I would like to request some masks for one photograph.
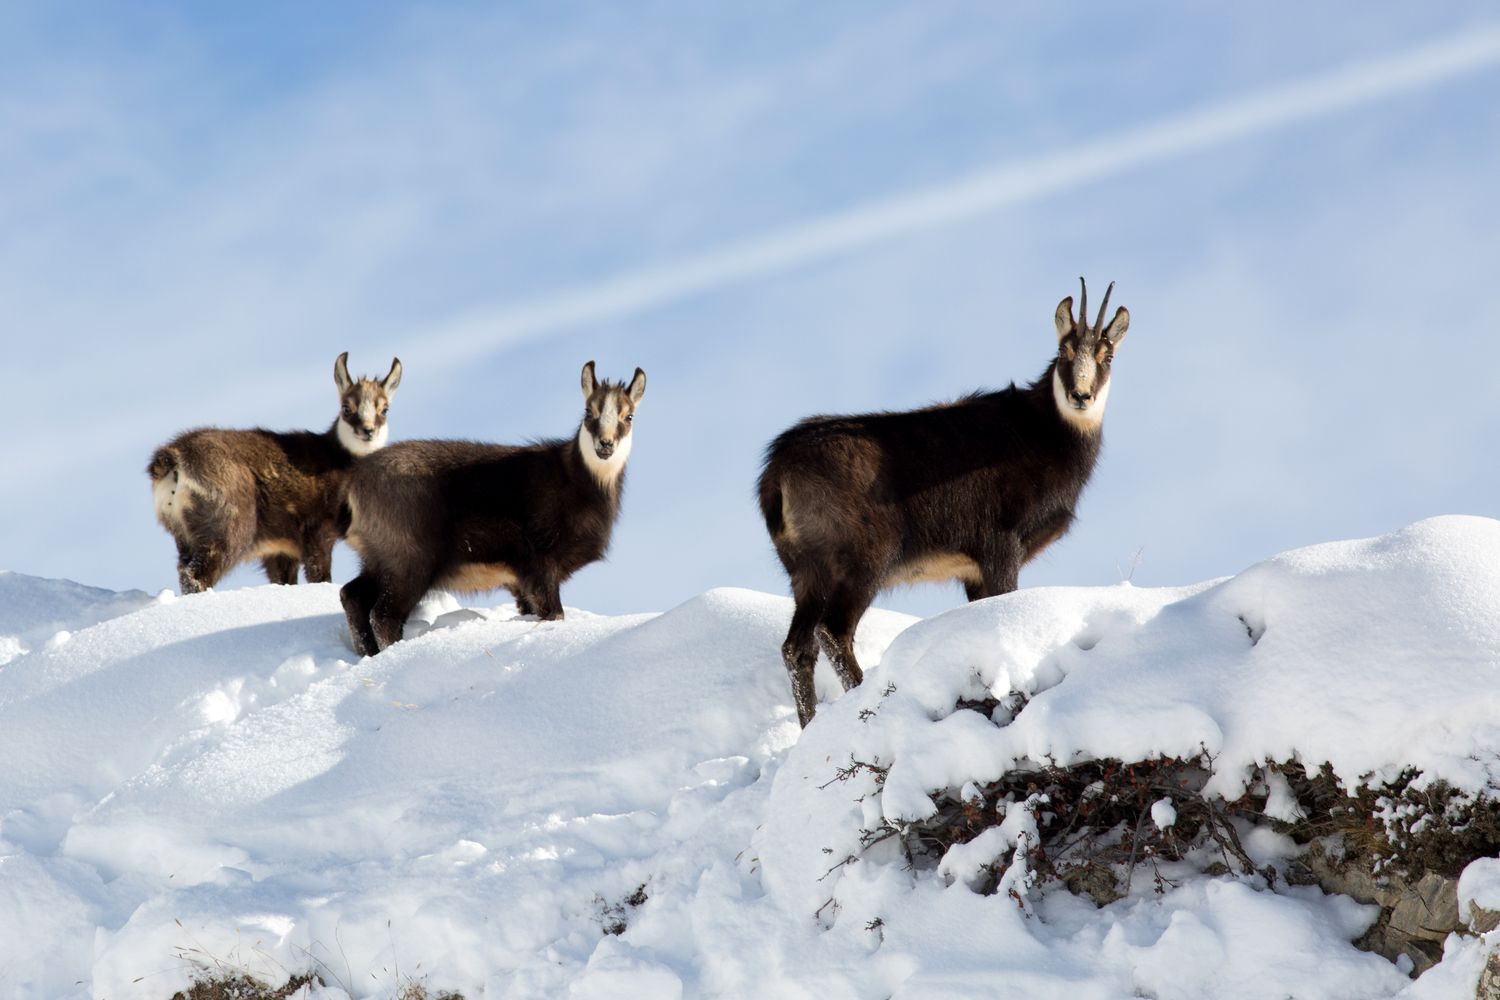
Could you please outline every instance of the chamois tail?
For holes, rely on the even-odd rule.
[[[785,528],[784,518],[783,495],[779,476],[769,466],[763,471],[758,484],[758,496],[760,508],[769,533],[773,541],[781,536]]]
[[[178,456],[175,450],[169,446],[157,449],[153,454],[146,470],[153,481],[161,481],[176,472],[178,468]]]

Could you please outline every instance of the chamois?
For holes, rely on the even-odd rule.
[[[777,553],[789,576],[796,607],[782,651],[801,725],[806,726],[815,712],[814,668],[820,643],[846,691],[863,680],[852,644],[856,625],[879,591],[900,583],[961,580],[970,601],[1014,591],[1020,568],[1069,529],[1079,497],[1097,461],[1113,356],[1129,326],[1129,312],[1121,307],[1104,327],[1109,291],[1092,330],[1086,323],[1086,286],[1082,285],[1077,321],[1072,318],[1072,296],[1063,299],[1056,309],[1057,354],[1036,382],[911,411],[806,418],[776,438],[768,448],[758,487],[760,508]]]
[[[300,563],[309,582],[330,582],[332,549],[337,537],[341,487],[356,459],[384,447],[388,436],[387,411],[403,371],[397,358],[385,379],[350,378],[346,351],[335,360],[334,376],[342,407],[327,432],[205,429],[186,432],[154,452],[148,467],[156,516],[177,543],[179,584],[184,595],[209,589],[237,564],[258,557],[271,583],[295,584]]]
[[[549,620],[563,618],[559,586],[580,568],[605,556],[619,508],[626,462],[631,450],[634,413],[645,391],[646,376],[638,367],[628,385],[596,380],[593,360],[582,368],[581,387],[587,405],[575,436],[519,446],[448,440],[409,441],[394,445],[358,465],[347,487],[348,543],[361,556],[361,573],[340,590],[355,651],[371,656],[401,639],[405,621],[422,596],[433,587],[472,594],[503,587],[514,595],[519,613]]]

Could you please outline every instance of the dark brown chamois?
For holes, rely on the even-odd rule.
[[[401,639],[406,618],[427,591],[435,587],[469,594],[505,587],[514,595],[519,613],[551,620],[563,617],[559,586],[580,568],[605,556],[618,512],[635,411],[645,391],[646,375],[638,368],[628,385],[596,380],[592,360],[582,370],[581,385],[587,408],[575,436],[520,446],[444,440],[412,441],[393,445],[359,465],[347,488],[348,543],[362,558],[361,573],[340,590],[355,651],[370,656]]]
[[[187,432],[155,451],[148,466],[156,516],[177,543],[179,584],[184,595],[214,587],[231,568],[246,560],[258,557],[271,583],[295,584],[300,563],[305,566],[307,582],[329,582],[343,482],[357,458],[383,447],[388,437],[387,410],[403,371],[397,358],[384,380],[350,379],[346,351],[337,358],[334,373],[342,410],[327,432],[202,429]]]
[[[758,486],[761,511],[779,557],[790,578],[796,609],[782,650],[801,724],[805,727],[815,712],[814,668],[820,643],[847,691],[863,679],[852,645],[857,623],[878,592],[895,584],[959,579],[971,601],[1015,590],[1020,568],[1069,529],[1077,501],[1097,461],[1113,354],[1128,330],[1129,313],[1122,307],[1104,328],[1108,291],[1093,329],[1086,324],[1086,287],[1074,322],[1071,295],[1056,307],[1057,354],[1037,382],[912,411],[808,418],[785,432],[770,444]]]

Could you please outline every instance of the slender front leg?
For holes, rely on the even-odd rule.
[[[518,583],[516,586],[509,588],[516,605],[518,615],[525,616],[533,616],[537,614],[535,604],[523,588]]]
[[[978,586],[966,583],[966,594],[971,602],[983,598],[1010,593],[1018,588],[1018,578],[1023,559],[1023,550],[1019,538],[1012,534],[1002,534],[992,538],[989,547],[978,560],[981,572],[981,580]]]
[[[320,531],[310,534],[304,541],[303,546],[305,566],[304,571],[307,583],[331,583],[332,553],[334,542],[334,534]]]
[[[560,620],[565,616],[560,594],[560,582],[549,576],[530,579],[523,587],[536,614],[542,620]]]

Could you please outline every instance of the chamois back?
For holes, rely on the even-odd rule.
[[[851,644],[857,623],[880,590],[899,584],[959,580],[970,601],[1015,590],[1020,568],[1068,530],[1079,498],[1096,464],[1114,351],[1128,330],[1129,314],[1122,307],[1105,327],[1108,292],[1094,328],[1086,324],[1086,290],[1075,322],[1070,296],[1056,310],[1057,352],[1038,381],[911,411],[812,417],[783,432],[769,446],[758,485],[758,503],[778,556],[789,576],[796,607],[783,652],[803,726],[816,710],[812,676],[820,643],[847,690],[863,678]]]
[[[156,517],[177,544],[179,584],[185,595],[213,587],[235,565],[258,558],[272,583],[295,584],[299,566],[304,566],[308,582],[330,581],[332,548],[339,533],[340,496],[344,479],[356,459],[385,445],[389,402],[401,379],[401,363],[395,359],[385,379],[352,379],[347,372],[347,351],[335,361],[335,382],[340,398],[340,414],[326,432],[206,429],[185,432],[155,451],[148,465]]]
[[[405,621],[421,597],[432,587],[472,593],[503,588],[513,592],[519,613],[552,620],[563,616],[559,586],[581,567],[605,556],[618,513],[635,412],[645,390],[645,374],[638,368],[629,385],[594,380],[594,362],[586,364],[581,378],[586,409],[575,436],[518,446],[447,440],[412,441],[394,445],[360,463],[347,486],[348,542],[361,558],[361,573],[340,591],[355,650],[369,656],[400,640]]]

